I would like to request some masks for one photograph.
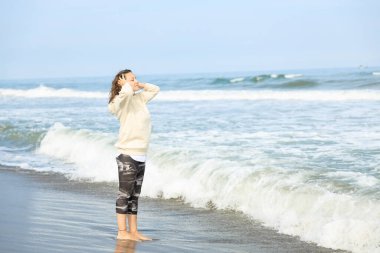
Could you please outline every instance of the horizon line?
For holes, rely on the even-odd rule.
[[[220,74],[224,73],[227,74],[231,73],[250,72],[262,72],[285,71],[294,71],[317,70],[323,70],[330,69],[328,70],[339,69],[357,69],[376,68],[380,68],[380,65],[376,66],[364,65],[357,65],[359,66],[324,67],[301,68],[285,69],[273,69],[251,70],[244,70],[222,71],[218,72],[216,71],[194,72],[188,72],[166,73],[140,73],[137,75],[144,76],[148,76],[155,75],[153,76],[172,75],[170,76],[177,75],[187,75],[192,74],[196,75],[209,74]],[[15,77],[7,78],[0,78],[0,81],[23,80],[47,79],[56,79],[79,78],[106,78],[114,76],[112,75],[108,75],[104,74],[104,75],[91,76],[87,75],[81,76],[67,76],[37,77],[33,77],[13,78]]]

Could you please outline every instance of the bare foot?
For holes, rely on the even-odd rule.
[[[136,237],[140,239],[145,241],[146,240],[151,240],[153,239],[143,235],[137,231],[136,232],[132,232],[130,233],[136,236]]]
[[[135,234],[130,233],[126,231],[118,231],[117,239],[124,240],[130,240],[137,241],[141,241],[137,235]]]

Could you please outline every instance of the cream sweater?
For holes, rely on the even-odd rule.
[[[149,83],[145,83],[145,87],[143,91],[138,93],[135,93],[130,85],[127,83],[121,87],[120,91],[108,105],[109,112],[116,116],[120,123],[119,134],[117,142],[114,145],[120,153],[131,155],[146,155],[149,146],[149,142],[152,128],[150,114],[146,105],[147,103],[157,95],[160,90],[159,86]]]

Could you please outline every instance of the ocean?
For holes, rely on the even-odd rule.
[[[149,82],[160,86],[160,93],[148,105],[153,125],[141,196],[157,199],[175,199],[196,208],[237,212],[283,234],[295,236],[323,247],[359,252],[380,252],[380,68],[353,68],[248,72],[141,75],[134,71],[139,82]],[[116,183],[118,174],[115,158],[118,154],[113,144],[117,141],[119,122],[107,111],[108,96],[113,76],[100,77],[17,79],[0,81],[0,166],[12,166],[31,171],[63,174],[68,180],[85,182],[89,184],[103,182]]]

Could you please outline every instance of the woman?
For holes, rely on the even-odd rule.
[[[145,168],[146,155],[149,145],[149,141],[152,127],[151,125],[150,114],[146,105],[149,101],[157,95],[160,89],[158,86],[148,83],[141,83],[136,80],[136,76],[128,69],[119,72],[113,80],[109,98],[108,109],[112,114],[116,116],[120,123],[118,141],[114,144],[119,154],[116,158],[118,168],[119,186],[116,203],[116,209],[118,228],[118,232],[117,239],[128,239],[138,241],[152,239],[139,233],[137,229],[137,220],[138,198],[141,191]],[[129,231],[127,231],[126,220],[128,216]],[[143,88],[142,92],[137,93],[135,92]]]

